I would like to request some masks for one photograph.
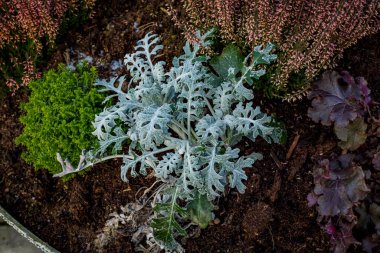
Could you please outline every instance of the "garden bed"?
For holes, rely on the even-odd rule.
[[[253,167],[245,171],[249,177],[246,183],[247,188],[245,194],[240,194],[235,190],[231,190],[217,200],[219,209],[214,211],[215,215],[214,223],[204,230],[191,227],[188,232],[192,236],[179,241],[188,252],[329,252],[329,239],[319,225],[315,209],[307,206],[307,194],[313,189],[312,158],[318,155],[334,152],[339,153],[336,140],[330,129],[313,123],[306,115],[310,102],[305,99],[292,103],[261,98],[260,94],[255,94],[255,104],[260,105],[266,113],[275,115],[285,126],[289,137],[285,145],[271,145],[259,140],[252,147],[249,142],[240,144],[242,151],[248,153],[252,150],[263,153],[264,159],[255,163]],[[148,187],[154,182],[153,178],[143,177],[132,178],[128,184],[120,180],[120,161],[115,160],[95,166],[83,176],[78,176],[66,183],[41,170],[37,172],[19,158],[23,148],[14,144],[14,140],[22,131],[22,127],[18,120],[20,113],[19,104],[28,100],[28,93],[24,90],[14,96],[0,99],[0,204],[19,221],[51,246],[62,252],[96,252],[94,241],[112,212],[120,212],[120,207],[135,201],[136,194],[141,187]],[[169,63],[173,55],[179,55],[185,40],[164,11],[166,1],[136,1],[115,0],[103,1],[97,5],[93,19],[89,20],[82,30],[70,32],[59,45],[48,67],[53,67],[59,62],[69,62],[74,58],[79,58],[79,51],[92,57],[95,64],[103,66],[99,69],[100,76],[107,77],[112,70],[109,64],[112,60],[123,59],[124,54],[131,51],[137,40],[142,38],[146,32],[152,31],[160,36],[164,45],[163,60]],[[361,40],[355,47],[346,51],[345,57],[339,64],[355,76],[364,76],[368,81],[373,100],[380,101],[380,50],[378,45],[380,34]],[[134,252],[134,246],[131,242],[132,231],[125,229],[112,239],[104,251],[109,252]],[[366,152],[379,146],[379,138],[371,138],[356,153],[363,153],[363,164],[370,164],[370,158],[366,156]],[[371,108],[372,115],[378,118],[380,108],[376,105]],[[352,247],[349,252],[361,252],[361,247]],[[290,151],[292,144],[296,144],[294,151]],[[122,68],[117,74],[125,73]]]

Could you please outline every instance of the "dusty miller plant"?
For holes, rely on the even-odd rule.
[[[262,154],[254,153],[247,156],[240,156],[240,149],[232,147],[244,136],[254,141],[260,136],[269,142],[279,142],[282,133],[278,128],[273,126],[273,119],[261,112],[260,108],[247,101],[253,98],[253,91],[245,87],[246,83],[250,84],[266,72],[262,69],[257,69],[258,65],[269,64],[277,58],[270,52],[274,45],[268,44],[265,48],[259,46],[247,57],[239,62],[240,56],[231,48],[219,57],[213,65],[217,74],[213,74],[206,65],[208,58],[204,56],[197,56],[201,47],[208,47],[210,43],[207,39],[211,32],[202,35],[198,34],[199,42],[192,45],[187,42],[184,48],[184,54],[173,59],[173,65],[169,71],[165,72],[165,61],[153,61],[162,47],[157,36],[149,33],[135,46],[136,52],[125,56],[124,62],[132,76],[126,92],[123,86],[126,77],[114,78],[109,81],[100,81],[96,84],[103,87],[103,92],[113,92],[106,100],[118,98],[116,104],[107,108],[94,119],[95,134],[100,141],[100,149],[82,154],[81,161],[75,170],[68,160],[63,161],[58,153],[58,158],[64,170],[58,176],[78,171],[108,159],[122,158],[121,176],[124,181],[128,181],[127,176],[147,175],[147,169],[152,168],[157,179],[163,182],[168,187],[161,187],[160,197],[154,202],[155,217],[152,223],[155,239],[167,248],[174,248],[178,246],[174,238],[176,234],[185,235],[186,231],[177,223],[180,217],[187,218],[189,214],[186,208],[180,206],[179,199],[192,203],[190,210],[196,201],[198,217],[204,211],[209,213],[212,209],[209,203],[223,193],[226,187],[235,188],[242,194],[246,188],[243,181],[247,179],[244,168],[249,168],[257,160],[262,158]],[[128,154],[122,153],[122,145],[127,140],[131,141]],[[211,215],[205,214],[205,218],[193,219],[208,224]],[[111,149],[113,155],[106,155]]]

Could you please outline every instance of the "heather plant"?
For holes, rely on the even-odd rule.
[[[221,37],[226,41],[234,41],[240,45],[252,47],[259,44],[274,43],[278,49],[278,59],[272,71],[271,81],[261,87],[271,90],[272,95],[285,94],[291,91],[289,87],[299,89],[289,98],[295,98],[305,90],[306,85],[322,70],[332,65],[342,54],[343,50],[356,43],[360,38],[377,32],[380,27],[380,2],[376,0],[365,1],[359,0],[350,0],[346,1],[336,0],[329,1],[325,0],[310,1],[298,0],[282,0],[278,1],[266,0],[255,1],[243,0],[180,0],[184,7],[184,12],[176,11],[175,7],[169,10],[178,26],[182,28],[190,39],[195,28],[219,27]],[[292,87],[289,79],[292,75],[302,73],[304,77],[301,84]]]
[[[31,92],[28,103],[23,103],[21,107],[24,113],[20,120],[24,127],[23,133],[16,139],[16,142],[25,146],[26,150],[22,155],[23,159],[27,162],[31,164],[37,169],[45,169],[54,174],[60,172],[60,166],[56,161],[56,153],[59,152],[73,160],[79,162],[77,159],[77,153],[84,149],[88,149],[96,144],[96,139],[91,133],[91,122],[94,114],[100,112],[101,104],[105,96],[98,93],[93,84],[97,76],[96,69],[85,64],[78,65],[77,71],[72,71],[63,65],[59,65],[58,70],[51,70],[46,73],[43,78],[30,82],[30,88]]]
[[[67,17],[71,17],[77,15],[81,15],[91,9],[95,2],[94,0],[64,0],[54,1],[50,0],[46,1],[40,0],[12,0],[8,1],[0,0],[0,81],[6,84],[12,92],[23,86],[27,85],[31,80],[39,77],[39,73],[36,70],[36,64],[38,59],[41,55],[43,46],[52,47],[58,34],[61,25],[67,21]]]
[[[184,54],[173,59],[173,66],[166,73],[164,61],[154,61],[162,47],[158,44],[159,38],[149,33],[135,46],[136,52],[125,56],[124,63],[129,70],[132,77],[125,88],[125,77],[113,78],[109,81],[102,80],[96,83],[105,91],[115,93],[108,96],[106,100],[114,99],[117,103],[107,108],[95,117],[93,134],[99,139],[99,148],[82,154],[78,165],[75,169],[68,160],[63,161],[59,153],[57,157],[64,170],[56,176],[61,176],[80,171],[102,161],[117,158],[122,159],[121,176],[124,181],[128,181],[128,176],[147,175],[150,169],[161,184],[152,203],[155,213],[150,225],[156,241],[168,249],[178,248],[175,235],[186,235],[186,230],[179,224],[185,219],[189,218],[201,227],[206,227],[212,218],[212,207],[211,202],[223,194],[226,187],[235,188],[242,194],[245,189],[244,181],[248,179],[244,169],[252,166],[255,161],[263,157],[258,152],[243,156],[240,150],[234,146],[245,136],[253,142],[260,137],[271,143],[279,143],[282,136],[282,130],[276,127],[272,118],[264,113],[250,101],[253,97],[252,89],[247,88],[266,73],[260,66],[269,64],[277,58],[270,53],[273,47],[270,43],[267,47],[257,46],[251,54],[244,59],[234,45],[226,48],[222,54],[209,62],[207,56],[198,55],[201,47],[209,47],[210,43],[208,39],[210,31],[204,35],[196,34],[198,43],[191,45],[188,41],[184,48]],[[128,154],[124,153],[123,145],[127,139],[131,141]],[[207,62],[215,69],[214,75],[207,66]]]

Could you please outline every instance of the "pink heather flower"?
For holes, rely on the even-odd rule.
[[[12,50],[18,51],[17,45],[20,43],[25,43],[30,39],[34,44],[34,50],[38,55],[42,49],[41,38],[46,37],[50,46],[54,43],[59,27],[66,12],[70,9],[75,10],[83,2],[86,7],[90,8],[95,5],[95,0],[0,0],[0,8],[1,12],[0,19],[0,50],[6,46],[13,47]],[[27,85],[36,76],[34,63],[30,58],[23,62],[16,56],[9,60],[15,65],[21,65],[24,69],[24,76],[21,78],[23,83],[19,84],[13,79],[6,80],[6,85],[13,90],[17,90],[21,86]]]

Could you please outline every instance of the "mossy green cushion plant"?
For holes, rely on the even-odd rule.
[[[65,65],[60,65],[57,70],[51,70],[46,73],[43,78],[30,83],[31,94],[29,100],[29,102],[22,104],[21,108],[25,114],[19,119],[24,126],[24,132],[16,139],[16,143],[25,145],[27,149],[22,158],[27,162],[31,164],[37,169],[46,169],[53,174],[60,172],[62,169],[55,156],[58,152],[75,161],[79,162],[78,155],[83,149],[88,149],[95,146],[97,142],[96,137],[91,134],[93,130],[92,122],[94,114],[100,113],[105,96],[97,91],[93,84],[97,76],[97,72],[94,67],[90,67],[86,64],[80,64],[75,71],[68,69]],[[64,181],[73,176],[64,176]]]

